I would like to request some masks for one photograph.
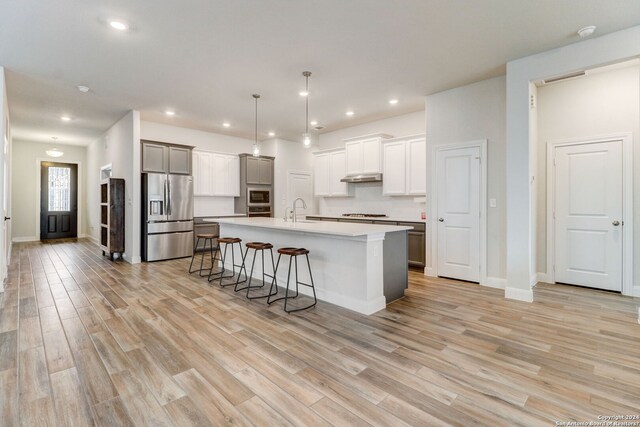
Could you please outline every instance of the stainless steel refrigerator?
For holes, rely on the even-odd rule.
[[[144,261],[156,261],[191,256],[193,249],[193,181],[192,176],[155,173],[143,173],[142,178],[142,198],[143,202],[142,217],[142,255]]]

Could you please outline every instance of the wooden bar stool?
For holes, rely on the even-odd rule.
[[[238,292],[246,289],[246,297],[251,300],[254,299],[266,298],[276,295],[271,293],[271,292],[275,283],[277,294],[277,284],[275,275],[276,269],[273,253],[273,245],[269,243],[259,242],[250,242],[245,244],[246,248],[242,262],[242,268],[245,272],[245,278],[247,273],[246,264],[246,259],[250,249],[254,250],[252,263],[250,272],[248,276],[248,282],[246,286],[238,289],[240,274],[237,281],[234,291]],[[262,260],[262,284],[259,286],[251,286],[253,272],[254,270],[256,259],[256,255],[260,251]],[[250,296],[250,291],[253,289],[258,289],[263,288],[266,282],[265,279],[267,277],[271,278],[270,294],[254,296]],[[273,275],[265,274],[265,257],[264,253],[268,250],[270,252]]]
[[[279,265],[281,256],[284,255],[290,256],[289,263],[286,289],[285,296],[271,300],[271,296],[275,296],[278,292],[276,284],[276,293],[272,295],[272,289],[269,292],[269,296],[267,300],[268,304],[284,299],[284,311],[288,313],[305,310],[315,306],[317,302],[316,294],[308,255],[310,251],[304,248],[298,248],[289,247],[278,249],[278,260],[276,266],[276,272]],[[291,310],[287,309],[288,300],[298,297],[299,291],[299,285],[311,287],[313,292],[313,303],[305,307],[292,309]],[[311,284],[300,282],[298,278],[298,266],[297,257],[303,255],[306,257],[308,268]],[[290,279],[291,273],[292,260],[295,260],[296,291],[294,296],[289,296]],[[273,287],[275,283],[271,283]]]
[[[218,279],[219,281],[219,286],[223,287],[230,286],[237,286],[238,283],[244,283],[246,280],[246,268],[245,271],[245,279],[240,282],[240,277],[244,266],[235,264],[235,254],[233,245],[237,244],[242,255],[241,238],[225,237],[223,238],[218,238],[218,251],[221,255],[222,268],[221,271],[215,273],[211,272],[208,278],[209,282]],[[231,245],[231,256],[232,260],[231,275],[226,275],[224,274],[226,270],[225,263],[227,255],[227,250],[229,245]],[[223,285],[222,281],[223,279],[232,278],[235,276],[235,270],[236,266],[240,268],[238,272],[238,279],[236,282]],[[221,250],[221,245],[224,244],[224,251]]]
[[[214,247],[214,243],[215,235],[211,234],[196,234],[196,242],[193,253],[189,270],[189,274],[193,273],[198,272],[200,277],[204,277],[205,275],[210,276],[214,265],[215,259],[215,254],[217,251],[218,246]],[[196,254],[196,250],[199,244],[200,240],[204,240],[203,250],[201,256],[200,268],[198,269],[192,270],[193,265]],[[208,250],[210,254],[210,268],[203,268],[203,264],[206,252],[207,252],[207,242],[210,242]],[[208,270],[208,274],[203,274],[201,273],[206,270]]]

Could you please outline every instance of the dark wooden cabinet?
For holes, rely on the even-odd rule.
[[[100,188],[101,201],[100,205],[101,213],[101,226],[100,245],[103,255],[108,255],[113,261],[115,253],[121,257],[125,249],[125,183],[124,179],[116,178],[109,178],[102,181]]]

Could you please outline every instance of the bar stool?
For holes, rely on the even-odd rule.
[[[215,273],[211,272],[207,280],[211,282],[217,279],[219,280],[219,286],[223,287],[232,286],[237,286],[238,283],[244,283],[246,280],[246,268],[245,271],[245,280],[239,281],[243,266],[235,264],[234,244],[237,244],[242,255],[242,247],[241,242],[243,241],[239,238],[226,237],[224,238],[218,238],[218,250],[221,254],[222,270]],[[227,253],[228,245],[231,245],[232,270],[231,275],[225,275],[224,272],[226,271],[225,264]],[[235,276],[235,267],[240,267],[238,274],[238,280],[234,283],[222,284],[222,279],[231,278]],[[222,251],[220,245],[224,243],[224,251]]]
[[[193,273],[198,272],[200,277],[204,277],[206,275],[201,272],[207,270],[210,272],[206,276],[210,276],[214,265],[215,259],[215,254],[217,251],[217,245],[214,250],[213,240],[215,239],[215,235],[211,234],[196,234],[196,242],[189,269],[189,274]],[[203,250],[201,256],[200,269],[192,270],[193,265],[196,254],[196,250],[198,246],[201,239],[204,240]],[[211,243],[209,246],[210,260],[211,264],[210,268],[203,268],[203,264],[206,251],[207,253],[207,242]]]
[[[266,298],[276,295],[271,293],[275,282],[277,295],[277,284],[275,275],[276,269],[273,253],[273,245],[269,243],[259,242],[250,242],[245,244],[246,248],[243,258],[241,270],[244,269],[245,273],[245,277],[247,277],[246,260],[250,248],[254,250],[252,263],[247,285],[241,288],[238,287],[240,276],[238,274],[238,282],[236,282],[235,293],[246,289],[246,296],[248,300]],[[259,286],[251,286],[253,272],[256,260],[256,256],[259,251],[261,253],[262,263],[262,284]],[[267,277],[271,278],[271,284],[268,295],[250,296],[250,291],[253,289],[258,289],[263,288],[266,282],[265,279]],[[270,252],[273,275],[267,274],[265,272],[265,256],[264,254],[267,249]]]
[[[270,290],[268,299],[267,300],[268,304],[284,299],[284,311],[290,313],[308,309],[316,305],[317,301],[315,289],[308,255],[310,251],[304,248],[299,248],[287,247],[278,249],[279,254],[276,266],[276,272],[279,265],[281,256],[284,255],[290,256],[289,263],[286,289],[285,296],[271,300],[272,289]],[[305,307],[288,310],[287,307],[288,300],[298,297],[299,285],[311,287],[313,292],[313,303]],[[298,278],[298,266],[297,257],[304,255],[306,258],[311,284],[300,282]],[[289,292],[291,271],[292,260],[295,260],[296,290],[295,296],[289,296]],[[275,285],[272,282],[272,288]],[[277,284],[276,286],[276,295],[277,293]]]

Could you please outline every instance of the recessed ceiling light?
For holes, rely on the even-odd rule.
[[[389,104],[394,105],[398,103],[398,99],[391,99],[390,101],[389,99]]]
[[[596,29],[596,26],[587,26],[578,30],[577,33],[581,38],[584,38],[589,36],[593,34]]]
[[[170,116],[174,116],[175,114],[175,112],[170,110],[166,110],[168,111],[165,111],[165,115]]]
[[[89,92],[90,88],[87,86],[82,85],[78,85],[77,88],[80,92],[85,93]]]
[[[309,95],[309,92],[307,91],[302,91],[298,93],[300,94],[298,95],[305,97]]]
[[[319,123],[318,122],[314,120],[315,121],[311,121],[310,124],[311,126],[315,126]]]
[[[275,132],[268,132],[268,136],[270,137],[274,137],[275,136]]]
[[[231,126],[230,123],[226,122],[224,122],[223,125],[223,127],[227,128]]]
[[[353,116],[354,114],[354,112],[352,111],[347,111],[345,114],[348,116]]]
[[[71,117],[67,116],[61,116],[60,118],[61,120],[66,122],[71,121]]]
[[[124,31],[128,29],[129,27],[127,24],[121,21],[115,20],[113,20],[109,22],[110,27],[112,27],[112,28],[120,31]]]

